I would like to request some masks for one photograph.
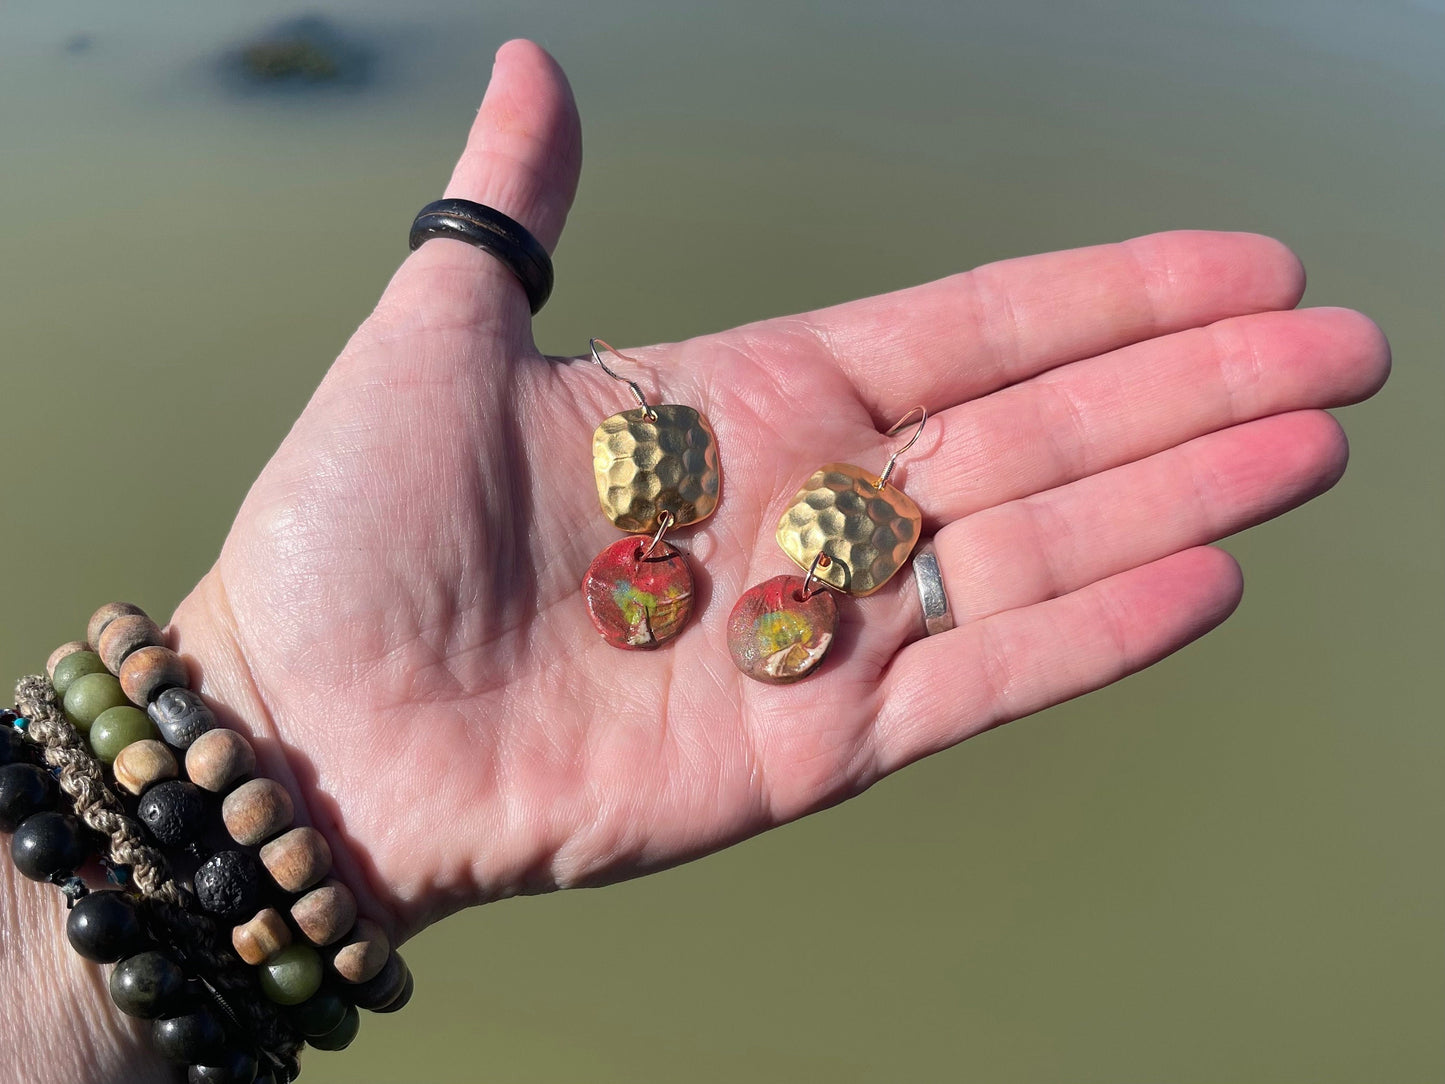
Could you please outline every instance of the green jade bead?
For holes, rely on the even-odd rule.
[[[58,696],[64,697],[73,683],[79,678],[89,674],[102,674],[107,673],[106,667],[97,653],[89,651],[76,651],[62,659],[55,667],[52,683]]]
[[[129,706],[129,701],[116,678],[108,673],[93,673],[78,677],[70,685],[63,699],[64,714],[74,726],[83,733],[88,733],[95,719],[109,708]]]
[[[94,754],[105,763],[112,764],[123,749],[137,741],[159,738],[159,734],[155,725],[144,711],[129,705],[107,708],[92,723],[89,732],[89,741]]]
[[[293,944],[276,954],[259,968],[259,978],[263,993],[273,1002],[287,1006],[298,1005],[313,996],[320,987],[323,975],[322,961],[315,949],[307,945]]]

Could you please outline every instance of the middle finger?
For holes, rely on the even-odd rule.
[[[924,511],[927,531],[988,507],[1035,494],[1158,452],[1219,429],[1281,412],[1341,405],[1369,396],[1384,379],[1389,365],[1389,349],[1378,327],[1363,315],[1347,309],[1321,308],[1243,316],[1151,340],[1067,366],[937,414],[937,432],[905,462],[900,484]]]

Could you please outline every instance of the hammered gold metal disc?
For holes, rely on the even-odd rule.
[[[868,595],[880,589],[906,561],[920,534],[921,514],[915,502],[894,485],[876,488],[877,475],[852,465],[833,463],[820,468],[806,482],[780,519],[776,537],[783,550],[801,568],[808,571],[821,551],[832,561],[813,570],[816,578],[851,595]]]
[[[674,518],[668,529],[686,526],[706,519],[718,505],[721,477],[716,439],[706,417],[691,407],[664,403],[650,408],[641,407],[608,417],[596,429],[593,439],[594,465],[601,509],[618,528],[633,533],[649,533],[657,529],[663,512],[670,512]]]

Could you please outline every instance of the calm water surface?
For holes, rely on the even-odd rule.
[[[559,4],[343,3],[188,6],[134,1],[0,6],[0,375],[7,427],[0,492],[6,498],[4,672],[30,671],[104,599],[129,596],[163,617],[211,562],[246,489],[401,256],[410,214],[440,191],[501,40],[524,33],[552,48],[572,75],[586,124],[587,166],[539,337],[544,350],[576,352],[592,333],[619,343],[672,339],[928,279],[996,258],[1183,226],[1257,229],[1286,239],[1310,267],[1309,304],[1352,304],[1381,320],[1396,347],[1396,376],[1380,400],[1342,413],[1355,450],[1349,477],[1323,501],[1231,541],[1250,583],[1241,612],[1221,631],[1155,670],[919,765],[853,803],[686,868],[623,887],[499,905],[446,922],[408,951],[420,984],[408,1013],[371,1020],[348,1055],[312,1055],[306,1080],[686,1081],[1333,1082],[1442,1079],[1441,709],[1433,682],[1442,644],[1440,295],[1445,214],[1445,5],[1429,2],[901,3]],[[300,95],[240,94],[214,71],[215,57],[278,19],[322,13],[376,51],[368,86]]]

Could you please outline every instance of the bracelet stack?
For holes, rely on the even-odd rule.
[[[0,713],[0,831],[13,832],[12,859],[26,877],[58,884],[71,908],[66,930],[73,947],[88,959],[116,965],[110,977],[111,998],[128,1015],[152,1020],[153,1038],[162,1055],[187,1065],[190,1084],[288,1084],[300,1073],[296,1058],[303,1042],[332,1051],[349,1045],[359,1030],[359,1008],[392,1013],[410,1001],[412,974],[377,923],[358,915],[355,896],[331,874],[331,848],[315,828],[293,825],[293,800],[282,785],[256,773],[256,755],[244,736],[218,725],[215,714],[188,685],[188,669],[150,618],[134,605],[111,602],[92,615],[85,640],[64,644],[49,656],[46,675],[20,681],[15,711]],[[118,887],[92,892],[77,872],[94,853]]]

